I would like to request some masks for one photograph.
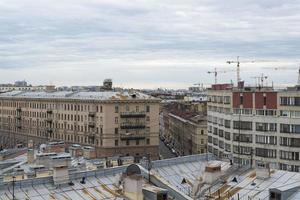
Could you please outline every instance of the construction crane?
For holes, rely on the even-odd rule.
[[[269,67],[271,68],[267,67],[262,68],[264,69],[272,69],[277,71],[286,70],[298,70],[298,76],[297,85],[300,85],[300,63],[298,68],[296,67]]]
[[[250,78],[254,78],[256,83],[257,86],[258,84],[258,87],[263,87],[264,85],[264,81],[267,80],[268,76],[266,76],[263,74],[260,75],[262,76],[255,76]]]
[[[227,61],[228,64],[236,63],[237,65],[237,84],[241,81],[240,76],[240,63],[252,63],[257,62],[253,60],[249,61],[241,61],[239,60],[239,56],[237,56],[237,60],[235,61]]]
[[[234,70],[217,70],[217,68],[214,68],[214,71],[209,71],[206,73],[210,74],[214,74],[215,82],[216,85],[217,83],[217,79],[218,73],[224,73],[229,72]]]

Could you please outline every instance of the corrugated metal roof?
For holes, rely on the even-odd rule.
[[[157,99],[155,98],[150,96],[142,93],[136,92],[132,93],[126,92],[115,92],[111,91],[95,92],[81,92],[59,91],[53,92],[37,91],[12,91],[10,92],[1,93],[0,95],[0,99],[2,97],[6,97],[27,98],[43,98],[48,99],[46,98],[57,99],[79,99],[100,100],[124,100],[143,99]]]
[[[73,200],[85,200],[89,199],[93,200],[98,199],[114,199],[118,200],[124,199],[117,193],[117,187],[114,185],[116,181],[114,176],[104,176],[99,178],[93,177],[86,177],[86,184],[81,184],[79,180],[73,181],[74,185],[69,187],[69,185],[61,187],[57,187],[51,184],[43,184],[24,187],[20,188],[16,183],[15,190],[15,195],[16,199],[33,199],[37,200],[41,199],[56,199],[61,200],[59,199],[68,200],[66,199]],[[5,199],[12,199],[12,187],[10,186],[4,190],[0,190],[0,199],[4,200]]]

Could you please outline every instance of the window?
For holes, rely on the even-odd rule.
[[[208,136],[208,143],[212,143],[212,136]]]
[[[263,157],[272,158],[276,158],[276,148],[275,150],[273,149],[255,148],[257,149],[255,149],[256,151],[256,156]]]
[[[150,112],[150,106],[148,104],[146,107],[146,112]]]
[[[226,140],[230,140],[230,132],[225,132],[225,138]]]
[[[119,111],[119,106],[117,104],[115,107],[115,113],[118,113]]]
[[[300,133],[300,125],[296,124],[280,124],[280,132],[285,133]]]
[[[224,137],[224,131],[219,129],[219,137]]]
[[[227,152],[231,152],[231,145],[226,143],[225,144],[225,151]]]
[[[230,128],[231,127],[230,124],[230,120],[224,120],[225,128]]]
[[[224,96],[224,104],[230,104],[230,96]]]
[[[139,145],[139,140],[136,140],[136,145]]]
[[[280,159],[289,160],[297,160],[298,162],[299,158],[299,152],[295,152],[285,151],[281,150],[280,153]]]
[[[115,128],[115,134],[118,134],[118,128]]]
[[[280,100],[280,104],[283,105],[288,105],[289,101],[289,98],[287,97],[281,97]]]
[[[276,114],[276,110],[266,110],[265,113],[266,116],[275,116]]]
[[[150,139],[147,139],[146,142],[147,145],[151,144],[150,143]]]
[[[280,145],[283,146],[296,147],[300,147],[300,138],[293,138],[281,137],[280,140]]]
[[[221,140],[219,140],[219,147],[222,149],[224,149],[224,142]]]
[[[233,141],[238,141],[248,143],[252,143],[252,135],[250,134],[238,134],[234,133],[233,136]]]
[[[268,123],[256,123],[256,131],[268,131]]]
[[[118,117],[115,117],[115,124],[118,124]]]
[[[240,105],[243,105],[243,96],[240,96]]]
[[[234,121],[233,124],[233,128],[235,129],[248,130],[252,130],[252,122],[244,121]]]
[[[264,113],[264,110],[256,110],[256,115],[264,115],[265,111]]]
[[[115,140],[115,146],[118,146],[118,140]]]
[[[126,144],[128,147],[130,143],[129,140],[126,140]]]
[[[239,109],[235,108],[234,110],[233,108],[233,113],[235,114],[248,115],[252,115],[252,109]]]
[[[300,111],[291,111],[290,114],[292,118],[300,118]]]
[[[277,143],[277,137],[275,136],[270,136],[256,135],[256,143],[263,144],[267,144],[276,145]]]

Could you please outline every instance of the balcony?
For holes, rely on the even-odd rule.
[[[48,128],[46,129],[47,133],[53,133],[53,128]]]
[[[140,124],[134,123],[136,124],[132,123],[122,123],[121,125],[121,129],[145,129],[145,124]]]
[[[46,118],[46,122],[50,124],[54,121],[53,120],[52,118]]]
[[[124,133],[120,135],[121,140],[142,140],[146,138],[145,135],[146,134],[134,134],[128,133]]]
[[[88,125],[90,128],[95,128],[95,122],[89,122]]]
[[[146,117],[146,113],[144,112],[122,112],[120,115],[121,118],[142,118]]]
[[[89,112],[88,116],[92,118],[94,118],[96,116],[96,112]]]
[[[15,117],[17,120],[21,120],[21,116],[17,116]]]
[[[51,109],[47,109],[46,113],[51,115],[52,113],[53,115],[53,110]]]

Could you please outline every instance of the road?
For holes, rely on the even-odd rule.
[[[159,151],[162,158],[163,159],[171,158],[175,157],[175,156],[164,143],[160,140],[159,147]]]

